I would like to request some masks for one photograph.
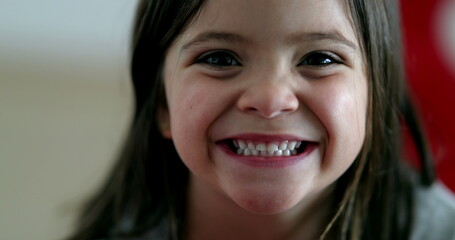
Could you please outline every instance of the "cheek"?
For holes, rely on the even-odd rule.
[[[223,89],[214,84],[196,84],[184,85],[172,93],[173,98],[169,99],[170,104],[169,105],[171,117],[171,126],[174,131],[173,134],[183,135],[190,137],[187,133],[191,132],[198,135],[199,137],[203,136],[207,136],[207,129],[217,117],[224,108],[223,99],[225,99],[223,92],[218,89]]]
[[[201,89],[194,86],[193,87],[174,89],[169,99],[169,105],[171,128],[173,139],[177,146],[183,145],[184,146],[191,142],[201,139],[203,136],[204,130],[209,123],[210,113],[207,109],[210,108],[210,96]]]
[[[312,103],[312,108],[315,114],[324,127],[327,133],[325,141],[324,161],[322,163],[322,168],[329,168],[335,166],[347,168],[353,161],[362,147],[365,136],[365,130],[367,106],[367,88],[365,78],[359,76],[356,78],[339,78],[327,79],[327,81],[319,83],[312,92],[314,92]]]
[[[229,101],[227,92],[225,87],[221,86],[224,83],[215,81],[199,76],[187,76],[174,80],[180,83],[173,86],[175,87],[167,89],[172,135],[175,146],[181,158],[189,168],[195,171],[206,166],[205,164],[210,158],[209,146],[212,142],[210,130],[211,126],[227,107]]]
[[[205,172],[206,164],[208,158],[207,145],[207,140],[205,137],[205,130],[209,122],[209,114],[206,110],[209,97],[196,87],[191,87],[184,89],[186,88],[173,89],[169,95],[168,105],[170,116],[170,124],[173,142],[177,152],[183,162],[194,173]]]

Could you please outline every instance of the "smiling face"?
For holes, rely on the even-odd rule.
[[[217,194],[251,212],[270,214],[286,211],[308,197],[316,195],[338,179],[353,162],[360,150],[364,141],[367,106],[367,82],[358,43],[342,2],[335,0],[216,0],[208,0],[192,25],[177,38],[167,52],[163,74],[168,108],[160,113],[162,126],[170,125],[170,129],[163,127],[163,135],[173,139],[177,152],[191,173],[193,188],[205,193]]]

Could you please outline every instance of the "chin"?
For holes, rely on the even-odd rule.
[[[262,195],[256,196],[244,196],[239,199],[234,199],[234,201],[238,206],[251,213],[265,215],[273,215],[282,213],[287,211],[291,209],[298,204],[300,199],[295,198],[295,196],[287,196],[282,194],[278,195],[274,194],[271,196],[266,196]]]

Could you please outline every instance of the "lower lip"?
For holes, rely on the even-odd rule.
[[[252,167],[263,168],[282,168],[291,166],[296,164],[304,160],[308,156],[317,148],[318,144],[310,144],[306,147],[305,151],[297,155],[289,156],[272,157],[252,156],[247,156],[239,155],[231,151],[228,146],[223,145],[219,145],[224,152],[237,161],[244,164]]]

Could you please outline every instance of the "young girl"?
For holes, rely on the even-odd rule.
[[[405,90],[400,53],[399,22],[396,3],[388,0],[369,1],[363,0],[142,0],[139,5],[133,39],[132,74],[136,104],[131,130],[121,155],[105,184],[87,205],[73,239],[307,239],[455,239],[455,206],[446,190],[435,182],[427,148]],[[420,155],[421,169],[419,173],[407,167],[401,153],[400,121],[408,124]]]

